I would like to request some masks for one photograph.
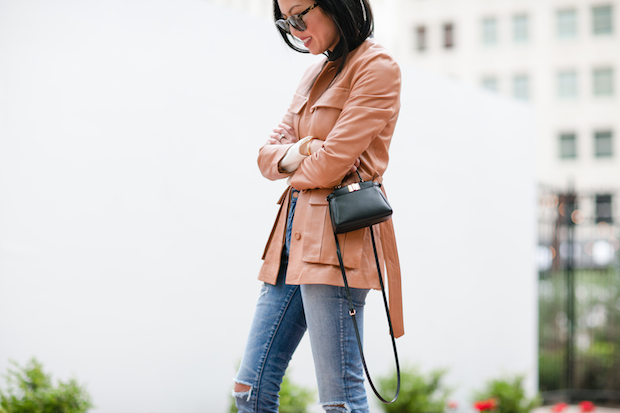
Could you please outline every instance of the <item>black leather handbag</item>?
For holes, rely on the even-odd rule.
[[[351,184],[334,190],[327,198],[329,205],[330,213],[333,229],[336,234],[345,233],[386,221],[392,216],[392,209],[380,188],[381,184],[371,181],[362,181],[360,175],[360,182]]]
[[[374,235],[373,225],[386,221],[391,218],[392,209],[380,188],[381,184],[371,181],[363,181],[358,171],[357,173],[361,181],[344,187],[338,187],[327,197],[336,245],[338,258],[349,306],[349,313],[353,320],[358,345],[364,369],[370,385],[377,397],[386,404],[394,403],[398,398],[400,390],[400,369],[395,339],[386,295],[378,257]],[[366,363],[352,300],[349,288],[337,234],[353,231],[370,226],[370,231],[380,285],[388,321],[395,360],[397,375],[397,387],[395,396],[390,402],[380,395],[371,379]]]

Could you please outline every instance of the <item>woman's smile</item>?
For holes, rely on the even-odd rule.
[[[312,39],[313,38],[309,36],[307,37],[301,37],[299,38],[303,43],[307,49],[310,42]]]
[[[329,51],[333,51],[340,39],[340,36],[334,20],[324,12],[320,6],[309,10],[302,18],[305,25],[305,30],[299,30],[290,25],[290,34],[300,40],[310,53],[316,55]],[[301,2],[298,0],[278,0],[279,6],[283,14],[281,19],[285,19],[296,14],[302,13],[314,4],[312,1],[308,0]]]

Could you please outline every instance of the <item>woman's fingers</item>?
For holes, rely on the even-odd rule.
[[[281,133],[275,128],[271,134],[269,136],[268,143],[271,144],[286,144],[291,143],[289,139],[287,139],[286,135],[282,133]]]
[[[280,143],[284,144],[288,144],[296,142],[298,140],[296,136],[293,128],[285,124],[280,123],[277,127],[273,129],[272,137],[278,139]]]
[[[273,145],[282,144],[281,140],[280,139],[280,134],[275,133],[271,133],[267,141],[267,144]]]
[[[296,138],[296,135],[294,130],[291,126],[281,123],[279,124],[279,128],[283,130],[286,135],[292,137]]]
[[[277,140],[276,144],[283,144],[290,143],[287,141],[287,137],[280,128],[274,128],[272,133],[271,133],[269,138]]]
[[[290,144],[294,143],[298,141],[298,137],[296,136],[295,131],[291,126],[282,123],[278,125],[278,127],[274,128],[272,133],[269,136],[267,143],[272,145],[279,144]]]

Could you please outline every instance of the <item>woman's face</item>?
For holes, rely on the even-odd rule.
[[[328,50],[332,52],[339,41],[339,36],[337,28],[333,20],[328,16],[324,14],[323,10],[319,7],[315,7],[302,17],[306,27],[306,31],[299,31],[290,25],[290,31],[292,35],[300,39],[308,50],[314,55],[320,54]],[[314,0],[278,0],[278,2],[283,19],[303,12],[314,4]]]

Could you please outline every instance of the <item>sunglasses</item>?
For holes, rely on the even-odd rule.
[[[300,31],[304,31],[308,28],[302,18],[306,14],[318,5],[317,2],[302,12],[296,15],[291,16],[286,19],[280,19],[275,22],[276,26],[281,30],[289,34],[290,34],[290,26],[292,26],[295,30]]]

